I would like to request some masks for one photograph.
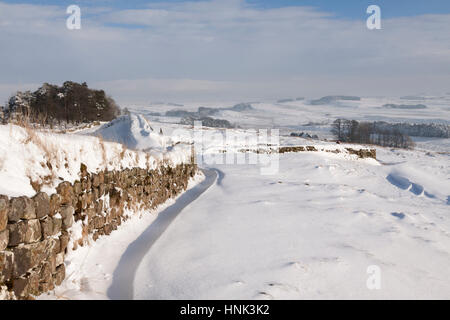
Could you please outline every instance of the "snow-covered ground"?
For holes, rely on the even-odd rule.
[[[217,180],[197,197],[178,199],[157,210],[162,214],[172,212],[171,217],[157,237],[146,237],[156,226],[157,214],[138,213],[117,231],[93,244],[69,255],[68,277],[60,288],[42,298],[83,299],[101,299],[122,297],[142,299],[250,299],[427,298],[450,299],[450,139],[416,138],[417,147],[412,151],[377,147],[377,159],[359,159],[346,153],[310,152],[277,154],[278,170],[269,176],[261,174],[261,164],[220,164],[203,163],[202,167],[217,171]],[[204,128],[202,133],[239,133],[246,129],[280,129],[279,145],[312,145],[321,150],[346,149],[347,145],[288,136],[291,131],[303,131],[318,134],[320,138],[331,138],[329,131],[331,122],[338,117],[351,119],[450,123],[449,110],[450,95],[408,101],[398,98],[366,98],[322,106],[309,104],[308,100],[282,103],[254,103],[253,110],[242,112],[225,110],[214,116],[237,124],[242,128],[224,131]],[[177,148],[189,148],[194,134],[191,127],[178,124],[179,119],[156,114],[175,109],[196,110],[200,106],[229,108],[232,104],[219,105],[195,104],[184,106],[157,104],[146,107],[128,107],[133,113],[112,123],[61,137],[74,149],[91,145],[93,159],[89,167],[101,167],[103,162],[97,139],[85,135],[101,135],[105,140],[123,143],[133,148],[149,150],[160,155],[162,150],[176,152]],[[0,180],[12,178],[18,185],[26,180],[25,168],[18,171],[17,177],[12,163],[6,160]],[[223,146],[218,144],[217,135],[205,134],[203,144],[205,154],[221,154]],[[370,265],[379,267],[381,286],[379,290],[368,290],[367,281],[372,275],[367,272]],[[115,279],[121,277],[121,270],[133,271],[134,276],[122,295]],[[387,103],[427,105],[427,109],[392,109],[381,107]],[[224,144],[228,153],[234,154],[245,146],[245,138]],[[23,163],[37,162],[30,167],[39,174],[39,153],[23,156]],[[192,190],[210,180],[198,176],[191,186]],[[124,268],[123,261],[128,256],[133,256],[131,268]],[[26,154],[27,146],[17,147],[16,154]],[[68,165],[79,170],[79,159]],[[9,194],[20,191],[12,183]],[[0,129],[1,136],[6,136],[6,127]],[[70,179],[75,172],[61,177]]]
[[[104,299],[115,298],[114,293],[107,293],[114,280],[114,273],[129,245],[135,242],[140,236],[144,232],[160,217],[160,213],[164,216],[164,211],[175,203],[179,197],[169,200],[152,212],[126,212],[130,219],[122,223],[115,232],[108,236],[102,236],[96,241],[87,246],[80,247],[75,251],[69,251],[65,261],[66,267],[66,278],[61,285],[54,290],[38,297],[41,300],[50,300],[59,299],[63,300],[90,299]],[[188,193],[204,180],[204,176],[200,174],[190,181],[186,192]],[[140,261],[131,261],[130,259],[129,264],[137,263]]]
[[[448,159],[443,156],[429,160],[427,155],[385,150],[379,156],[383,161],[397,164],[379,166],[364,160],[349,160],[319,153],[297,154],[283,154],[280,158],[280,172],[275,176],[263,176],[257,168],[251,165],[219,166],[224,178],[184,211],[147,254],[138,269],[135,280],[135,299],[244,299],[425,298],[450,298],[450,265],[449,166]],[[381,271],[381,290],[369,290],[365,284],[369,276],[367,267],[377,265]]]
[[[310,299],[360,298],[364,299],[431,298],[446,299],[450,298],[450,143],[450,139],[416,138],[417,147],[413,150],[399,150],[376,147],[378,162],[322,152],[281,154],[279,158],[279,172],[274,175],[262,175],[258,165],[209,165],[222,171],[218,183],[183,211],[145,256],[136,273],[133,297],[141,299]],[[336,144],[287,136],[292,131],[316,132],[322,138],[330,138],[330,122],[339,117],[361,120],[384,120],[394,122],[436,122],[449,124],[449,97],[426,97],[425,101],[407,101],[403,99],[371,98],[322,106],[309,105],[307,100],[284,103],[252,103],[255,110],[243,112],[223,111],[213,117],[229,120],[243,128],[279,128],[281,145],[313,145],[326,148],[336,148]],[[152,115],[149,119],[167,131],[178,129],[175,118]],[[367,284],[372,266],[379,267],[381,286],[379,290],[369,290]],[[382,108],[387,103],[409,104],[424,103],[428,109],[408,110]],[[138,110],[163,113],[176,107],[159,105]],[[206,140],[206,153],[214,151],[214,142]],[[188,109],[195,112],[197,106],[191,105]],[[216,107],[227,107],[231,104],[223,104]],[[233,145],[228,151],[238,150]]]

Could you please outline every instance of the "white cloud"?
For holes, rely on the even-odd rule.
[[[52,6],[14,5],[0,3],[0,41],[3,45],[0,51],[0,83],[9,84],[60,82],[70,79],[109,86],[115,98],[121,102],[144,101],[174,97],[178,99],[252,99],[292,95],[318,95],[332,93],[371,94],[399,94],[429,91],[448,91],[450,80],[450,15],[430,15],[382,20],[382,30],[366,30],[363,11],[360,20],[337,19],[330,14],[303,7],[260,9],[249,5],[243,0],[217,0],[213,1],[154,4],[143,10],[116,10],[104,8],[82,8],[82,30],[69,32],[65,27],[65,8]]]

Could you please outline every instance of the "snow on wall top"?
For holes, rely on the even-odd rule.
[[[39,132],[13,125],[0,125],[0,194],[11,196],[33,196],[36,192],[32,184],[41,185],[41,190],[50,194],[55,192],[55,187],[63,180],[72,183],[79,178],[80,167],[81,163],[85,164],[90,172],[95,172],[106,169],[111,170],[119,170],[132,167],[155,168],[163,161],[173,165],[190,162],[190,147],[182,144],[173,147],[167,152],[159,145],[147,152],[130,150],[118,143],[104,142],[101,138],[89,136],[60,134]],[[156,142],[152,141],[144,146],[150,147]],[[136,133],[136,127],[132,127],[132,132]],[[142,141],[138,146],[145,145]]]
[[[99,136],[106,140],[125,144],[129,149],[146,150],[150,149],[155,150],[164,151],[169,144],[170,146],[170,138],[155,132],[146,119],[142,115],[129,114],[120,117],[100,127],[94,134],[95,136]]]

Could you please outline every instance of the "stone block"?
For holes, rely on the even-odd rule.
[[[62,205],[60,209],[60,214],[62,218],[62,227],[63,229],[67,229],[71,227],[74,221],[74,212],[75,212],[74,208],[70,205]]]
[[[14,256],[13,252],[9,251],[0,251],[0,283],[3,283],[10,280],[11,279],[13,274],[14,260]]]
[[[43,192],[39,192],[39,193],[35,195],[32,199],[33,199],[34,203],[36,218],[40,219],[46,216],[50,213],[50,200],[49,196],[45,193]]]
[[[2,231],[6,229],[8,221],[9,204],[9,200],[7,196],[0,195],[0,231]]]
[[[45,238],[54,235],[53,220],[53,218],[48,216],[44,217],[46,218],[40,220],[41,226],[42,237]]]
[[[0,251],[2,251],[7,248],[7,247],[9,243],[9,231],[10,230],[6,229],[2,231],[0,231]]]
[[[24,196],[20,197],[11,198],[8,215],[9,222],[17,222],[21,219],[35,219],[36,215],[33,201],[27,197]]]

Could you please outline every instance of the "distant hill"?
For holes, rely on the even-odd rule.
[[[223,111],[247,112],[255,109],[248,103],[240,103],[233,106],[234,107],[219,108],[203,107],[199,107],[196,112],[188,111],[181,109],[170,110],[165,113],[166,116],[171,117],[181,117],[192,118],[207,117],[215,115]]]
[[[384,108],[399,109],[426,109],[427,107],[425,105],[421,104],[412,105],[398,104],[387,104],[383,105]]]
[[[348,101],[360,101],[361,99],[360,97],[354,96],[326,96],[316,100],[313,100],[309,103],[312,105],[323,105],[331,103],[337,101],[341,100]]]
[[[10,118],[25,116],[32,122],[37,122],[45,124],[49,124],[56,121],[58,122],[77,123],[96,121],[110,121],[116,118],[120,113],[120,109],[112,98],[108,97],[103,90],[99,90],[89,89],[86,83],[79,84],[79,83],[68,81],[61,86],[44,83],[39,89],[34,92],[18,92],[10,98],[5,109],[5,117]]]

